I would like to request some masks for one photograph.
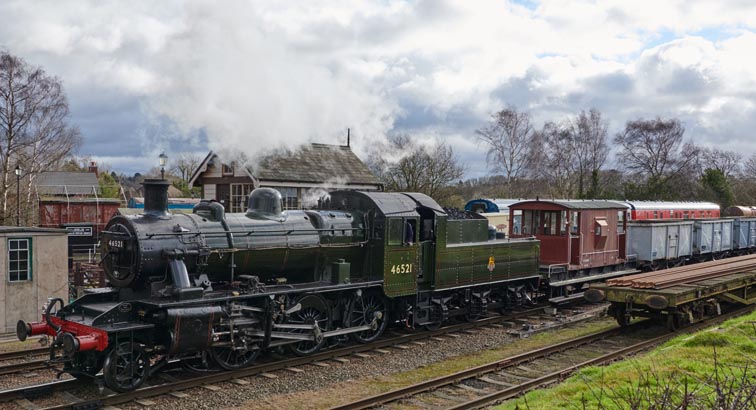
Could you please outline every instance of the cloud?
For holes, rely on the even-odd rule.
[[[749,134],[754,125],[756,70],[756,3],[737,1],[710,2],[698,1],[639,2],[578,0],[568,4],[554,0],[515,2],[487,0],[471,3],[441,0],[371,2],[367,0],[318,0],[296,3],[232,0],[220,5],[197,1],[127,2],[104,3],[90,0],[33,2],[8,0],[1,3],[0,45],[62,78],[68,90],[75,122],[81,126],[85,140],[84,153],[107,157],[150,157],[163,150],[210,149],[254,155],[263,150],[310,141],[343,143],[346,127],[352,128],[354,147],[362,154],[372,142],[393,131],[448,141],[467,163],[479,164],[485,157],[484,148],[470,142],[476,128],[483,126],[491,113],[510,103],[532,113],[537,125],[546,120],[558,120],[593,106],[603,112],[617,132],[628,119],[660,115],[681,117],[695,142],[748,152],[756,151]],[[477,166],[468,166],[470,177],[486,172]],[[132,159],[118,162],[132,168],[140,162]]]

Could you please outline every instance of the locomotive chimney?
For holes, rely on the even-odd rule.
[[[143,181],[144,193],[144,214],[156,217],[168,216],[168,189],[170,185],[170,182],[162,179],[146,179]]]

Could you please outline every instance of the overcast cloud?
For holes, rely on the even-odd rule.
[[[510,103],[533,113],[538,124],[596,107],[607,116],[615,133],[630,119],[660,115],[680,117],[694,142],[750,154],[756,152],[752,130],[756,129],[756,6],[752,2],[644,1],[520,1],[310,1],[293,3],[276,1],[130,1],[3,1],[0,5],[0,46],[63,79],[73,111],[73,121],[81,127],[85,142],[80,154],[91,155],[128,174],[149,169],[160,151],[243,152],[253,156],[268,147],[294,146],[307,141],[344,143],[346,127],[352,128],[358,154],[391,131],[447,140],[468,165],[468,177],[486,174],[484,149],[473,141],[474,131],[485,123],[491,113]]]

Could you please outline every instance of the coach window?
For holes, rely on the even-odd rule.
[[[27,238],[19,239],[13,238],[15,239],[8,239],[8,277],[10,282],[28,281],[32,279],[31,259],[31,239]]]
[[[683,218],[685,219],[689,219],[689,216],[688,211],[684,211],[683,214]]]
[[[560,228],[560,236],[562,236],[566,235],[567,225],[567,211],[561,211],[559,222],[558,221]]]
[[[657,219],[659,218],[658,211],[653,211],[653,219]]]

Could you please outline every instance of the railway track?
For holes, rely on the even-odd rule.
[[[45,354],[49,352],[49,348],[45,347],[40,347],[42,348],[37,348],[25,350],[21,350],[8,352],[4,352],[0,353],[0,362],[17,359],[27,358],[30,356]]]
[[[605,364],[642,351],[671,339],[681,333],[693,332],[723,321],[753,311],[753,305],[699,323],[672,333],[648,337],[628,343],[628,334],[647,325],[645,321],[623,328],[615,328],[525,353],[387,392],[350,403],[334,407],[330,410],[360,410],[395,403],[400,407],[405,403],[420,408],[441,408],[450,410],[477,409],[492,405],[515,397],[532,389],[560,381],[579,369],[593,365]]]
[[[24,371],[29,371],[39,369],[48,368],[47,359],[45,358],[40,358],[38,357],[49,353],[49,348],[43,347],[41,348],[37,348],[25,350],[6,352],[0,353],[0,375],[12,374]],[[17,361],[22,359],[23,361],[11,363],[7,363],[5,362]]]
[[[44,410],[98,408],[102,406],[115,405],[138,399],[142,399],[179,391],[195,387],[234,380],[290,368],[376,350],[384,348],[481,327],[494,325],[520,318],[542,314],[544,306],[539,306],[534,308],[512,313],[508,315],[485,318],[472,322],[453,324],[439,329],[415,333],[409,333],[385,338],[369,344],[360,344],[325,350],[309,356],[290,358],[262,364],[234,371],[215,372],[184,380],[175,380],[160,384],[144,387],[134,391],[125,393],[101,395],[93,399],[83,400],[45,407]],[[0,402],[32,400],[41,396],[48,396],[54,392],[67,390],[84,385],[80,380],[69,379],[8,390],[0,391]]]
[[[0,365],[0,375],[3,375],[17,373],[23,371],[29,371],[39,369],[50,368],[47,359],[34,359],[36,360],[25,361],[23,362]]]

